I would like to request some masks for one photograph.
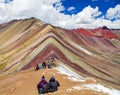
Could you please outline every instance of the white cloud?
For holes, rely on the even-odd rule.
[[[57,2],[53,4],[56,6],[54,6],[56,10],[61,11],[65,10],[64,6],[62,6],[62,2],[60,1]]]
[[[67,15],[60,12],[60,11],[65,10],[65,7],[61,5],[63,4],[61,2],[64,0],[12,0],[14,1],[6,4],[5,5],[4,0],[0,0],[0,23],[4,23],[9,21],[12,20],[17,19],[21,19],[33,17],[37,18],[47,23],[49,23],[53,25],[69,29],[84,28],[93,28],[100,27],[104,25],[108,26],[108,28],[120,28],[120,18],[119,20],[120,14],[119,10],[120,5],[118,5],[113,9],[109,9],[107,12],[106,18],[110,18],[106,20],[104,14],[102,17],[102,12],[100,12],[98,7],[94,8],[93,8],[90,6],[85,7],[82,11],[75,15]],[[114,17],[116,20],[112,22],[110,19]],[[75,9],[74,8],[74,7],[70,7],[69,10]],[[54,8],[53,6],[54,4]]]
[[[70,7],[66,10],[71,11],[75,9],[75,7]]]
[[[0,2],[0,19],[1,17],[0,22],[4,22],[14,19],[21,19],[21,18],[23,19],[27,17],[29,18],[30,17],[34,17],[39,18],[43,20],[45,19],[45,21],[49,21],[47,20],[50,19],[52,20],[56,14],[59,14],[59,10],[56,10],[52,5],[55,3],[59,2],[61,0],[53,0],[55,1],[51,0],[15,0],[11,3],[5,4],[2,2]]]
[[[111,19],[120,19],[120,4],[118,5],[116,5],[115,8],[109,8],[106,15],[106,18]]]

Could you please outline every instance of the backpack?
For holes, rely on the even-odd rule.
[[[47,93],[48,91],[48,84],[42,84],[43,93]]]

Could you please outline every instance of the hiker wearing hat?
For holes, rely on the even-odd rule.
[[[60,86],[59,82],[57,81],[53,75],[52,75],[49,81],[48,86],[49,92],[53,92],[57,91],[59,86]]]
[[[38,84],[37,86],[38,90],[39,95],[40,94],[43,94],[48,92],[48,82],[46,81],[44,76],[42,76],[41,80]]]

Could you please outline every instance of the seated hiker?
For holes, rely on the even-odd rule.
[[[59,82],[56,80],[54,76],[51,76],[50,80],[49,81],[48,86],[49,92],[53,92],[57,91],[59,86],[60,86]]]
[[[43,94],[48,92],[48,82],[46,81],[44,76],[42,76],[41,80],[38,84],[37,86],[38,90],[39,95],[40,94]]]
[[[55,59],[54,60],[52,63],[52,67],[56,67],[57,65],[57,63]]]
[[[39,66],[39,69],[43,69],[43,67],[41,63]]]
[[[48,68],[52,68],[52,67],[51,63],[48,63]]]
[[[54,57],[50,57],[49,61],[52,63],[55,61]]]
[[[34,67],[35,71],[38,70],[39,70],[39,65],[37,63]]]
[[[46,64],[45,60],[42,64],[43,69],[47,68],[46,67]]]
[[[49,61],[48,66],[48,68],[51,68],[56,66],[55,62],[55,58],[54,57],[50,57],[48,63]]]

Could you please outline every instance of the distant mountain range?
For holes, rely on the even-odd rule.
[[[31,68],[37,63],[41,63],[51,57],[53,57],[59,60],[63,63],[70,66],[81,74],[85,76],[90,76],[104,81],[110,83],[120,86],[120,34],[120,30],[111,30],[105,27],[106,26],[95,29],[83,29],[83,28],[75,30],[68,30],[50,25],[43,22],[39,20],[33,18],[29,19],[28,19],[16,21],[12,21],[8,23],[0,25],[0,74],[12,73],[13,72],[24,70]]]

